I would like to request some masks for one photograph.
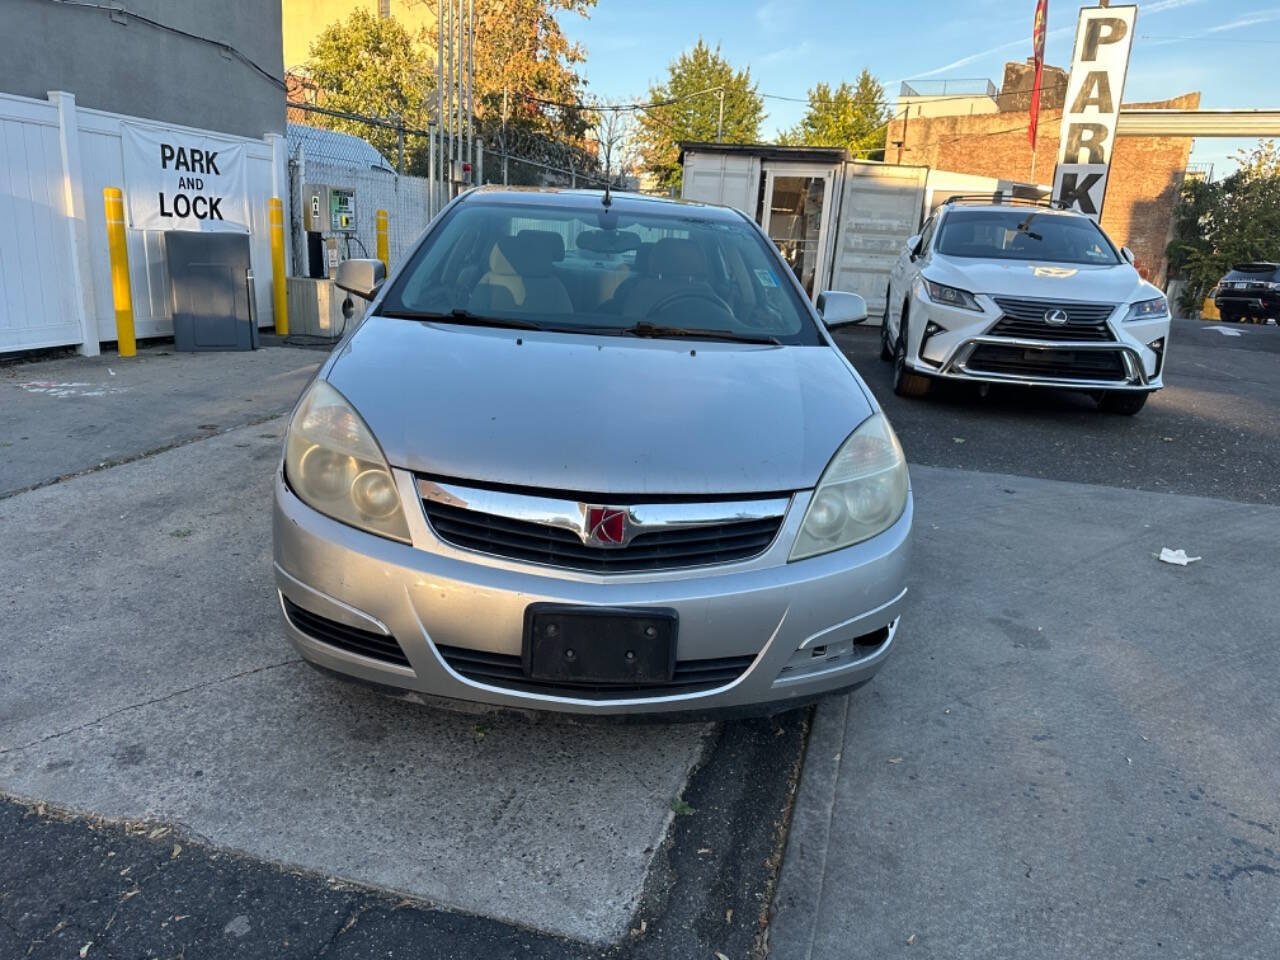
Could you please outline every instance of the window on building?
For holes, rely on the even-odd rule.
[[[378,0],[378,10],[380,18],[390,18],[391,14],[391,4],[390,0]]]

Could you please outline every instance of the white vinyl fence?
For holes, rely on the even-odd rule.
[[[99,353],[99,342],[117,339],[102,189],[115,185],[129,194],[122,149],[122,123],[135,123],[172,136],[214,137],[244,145],[250,244],[259,323],[273,323],[268,201],[271,196],[286,196],[284,138],[275,134],[255,140],[77,107],[72,93],[51,92],[47,101],[0,94],[0,353],[53,346],[76,345],[87,355]],[[172,320],[162,231],[128,227],[127,234],[135,328],[138,338],[172,334]]]

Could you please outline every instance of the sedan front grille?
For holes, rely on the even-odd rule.
[[[726,521],[712,525],[669,528],[636,534],[625,547],[599,547],[586,545],[576,531],[465,508],[424,498],[423,505],[432,529],[441,540],[461,548],[520,561],[545,564],[568,569],[605,574],[685,568],[745,560],[762,554],[773,542],[784,518],[780,516]]]
[[[665,683],[641,685],[626,685],[574,684],[530,679],[524,674],[521,656],[448,646],[437,646],[437,650],[451,669],[469,680],[506,689],[598,700],[623,699],[646,696],[666,696],[702,692],[723,686],[739,679],[755,659],[752,655],[710,659],[677,661],[671,681]]]
[[[1061,341],[1111,341],[1115,339],[1106,321],[1116,309],[1114,304],[994,297],[994,302],[1001,308],[1002,316],[989,332],[990,335],[1026,339]],[[1060,310],[1067,315],[1066,323],[1058,325],[1050,324],[1045,319],[1046,315]]]
[[[345,651],[407,668],[410,664],[402,649],[394,637],[349,626],[314,613],[300,606],[282,595],[282,604],[289,621],[300,631],[313,639]]]

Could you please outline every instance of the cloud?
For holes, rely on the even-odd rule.
[[[1233,30],[1273,21],[1280,20],[1280,8],[1272,8],[1268,10],[1262,10],[1241,16],[1232,21],[1208,28],[1205,33],[1210,34]]]
[[[761,28],[770,31],[778,30],[794,22],[795,14],[793,3],[789,3],[784,0],[768,0],[756,9],[754,15]]]
[[[799,43],[776,49],[756,58],[759,64],[769,64],[806,57],[814,53],[814,46],[810,40],[804,40]]]
[[[949,71],[1015,47],[1023,47],[1030,48],[1030,23],[1024,36],[958,59],[940,67],[913,74],[906,79],[922,79]],[[1144,18],[1153,15],[1205,2],[1205,0],[1156,0],[1156,2],[1142,5],[1141,12]],[[1050,38],[1073,34],[1076,28],[1075,21],[1070,26],[1057,28],[1046,32],[1046,37]]]

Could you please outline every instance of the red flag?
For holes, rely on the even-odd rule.
[[[1045,45],[1048,0],[1038,0],[1033,27],[1033,41],[1035,74],[1030,109],[1030,117],[1028,133],[1030,143],[1034,152],[1036,146]]]

